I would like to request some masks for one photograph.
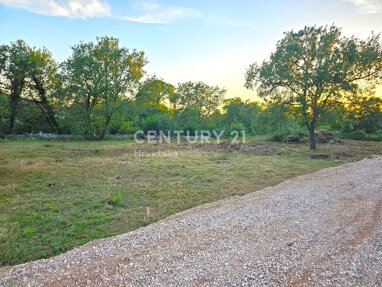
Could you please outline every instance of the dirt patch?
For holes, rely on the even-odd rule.
[[[219,143],[209,143],[197,144],[194,148],[207,152],[233,152],[235,151],[248,152],[260,154],[274,154],[278,151],[276,146],[268,143],[264,144],[245,143],[228,141],[223,141]]]

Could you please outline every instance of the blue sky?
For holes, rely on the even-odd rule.
[[[47,47],[58,61],[62,61],[71,54],[70,46],[82,41],[94,41],[96,37],[105,35],[118,37],[124,46],[145,51],[149,61],[148,72],[156,75],[173,84],[186,81],[203,81],[211,85],[218,85],[228,90],[227,97],[239,96],[247,99],[255,99],[255,93],[244,88],[244,73],[249,64],[255,61],[261,61],[269,56],[284,31],[301,28],[305,25],[321,24],[334,24],[343,28],[344,34],[365,38],[373,32],[382,32],[382,0],[270,0],[266,1],[234,0],[177,1],[167,0],[131,0],[124,1],[106,0],[0,0],[0,44],[22,39],[32,46]],[[382,96],[382,89],[378,88],[377,94]]]

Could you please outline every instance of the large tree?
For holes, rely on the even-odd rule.
[[[135,105],[138,117],[141,119],[148,116],[151,116],[157,113],[163,114],[164,113],[169,113],[169,109],[168,104],[170,98],[174,95],[175,91],[175,87],[172,85],[160,79],[154,77],[150,77],[143,84],[136,96],[135,101]]]
[[[348,95],[362,95],[365,91],[365,87],[374,87],[382,79],[382,46],[379,35],[373,35],[364,41],[354,37],[343,37],[340,29],[334,26],[311,26],[296,32],[292,31],[284,34],[284,38],[277,43],[275,52],[271,54],[270,59],[265,61],[259,66],[256,62],[250,66],[246,74],[246,88],[257,89],[258,95],[263,98],[277,101],[296,106],[301,123],[306,126],[309,132],[311,149],[316,149],[315,132],[322,112],[330,102],[334,102]]]
[[[257,115],[261,112],[261,108],[259,104],[255,102],[251,102],[248,100],[244,102],[238,97],[236,98],[227,99],[223,101],[223,107],[224,115],[222,119],[223,123],[227,126],[232,125],[236,125],[240,124],[244,125],[245,129],[248,131],[250,131],[252,127],[251,126],[255,119]]]
[[[53,59],[51,53],[45,48],[41,49],[31,48],[23,40],[19,40],[8,45],[4,45],[0,46],[0,89],[8,98],[8,115],[9,115],[7,132],[12,134],[17,114],[20,108],[20,103],[23,99],[25,101],[31,100],[40,107],[41,111],[51,128],[56,131],[58,127],[55,117],[55,113],[51,105],[51,100],[55,95],[55,88],[57,80],[57,64]]]
[[[222,89],[217,86],[210,86],[202,82],[186,82],[184,83],[180,83],[177,88],[175,93],[170,98],[171,103],[181,112],[186,112],[191,110],[195,111],[198,115],[200,121],[201,121],[213,113],[218,107],[221,103],[227,90]]]
[[[147,79],[138,92],[135,100],[138,106],[142,106],[144,107],[151,106],[155,106],[161,104],[165,104],[168,99],[175,93],[175,87],[172,85],[160,79],[154,77]]]
[[[29,92],[27,96],[31,98],[40,108],[47,122],[54,131],[58,131],[58,124],[53,106],[53,102],[57,95],[59,87],[58,69],[58,65],[53,58],[51,53],[45,48],[39,49],[33,48],[29,48],[29,56],[28,54],[29,61],[27,73],[27,87],[29,88]]]
[[[97,39],[96,43],[90,42],[86,43],[82,42],[72,48],[72,56],[62,64],[64,86],[70,99],[74,105],[80,105],[82,113],[85,119],[87,133],[103,138],[108,130],[113,116],[116,110],[118,110],[123,99],[131,99],[136,93],[140,85],[140,81],[145,73],[143,69],[147,61],[143,52],[120,47],[118,39],[110,37],[102,37]]]
[[[7,133],[12,133],[14,126],[22,93],[25,86],[29,65],[29,49],[25,42],[19,39],[18,41],[14,42],[9,45],[4,45],[0,46],[0,92],[2,92],[8,96],[8,113],[9,117],[8,122]]]

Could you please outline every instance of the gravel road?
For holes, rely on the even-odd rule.
[[[382,286],[382,156],[328,169],[286,181],[274,187],[270,187],[241,197],[234,197],[188,210],[146,227],[112,238],[97,240],[53,258],[0,269],[0,286],[286,286]]]

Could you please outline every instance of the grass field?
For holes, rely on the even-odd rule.
[[[274,151],[270,153],[220,150],[216,151],[206,149],[200,145],[181,144],[161,145],[138,144],[128,141],[105,141],[101,142],[79,141],[57,142],[51,141],[13,140],[0,142],[0,265],[10,265],[53,256],[94,239],[111,236],[133,230],[146,224],[146,207],[150,207],[152,215],[151,222],[156,221],[183,210],[208,202],[235,195],[242,195],[269,186],[274,185],[286,179],[349,161],[353,161],[372,154],[382,154],[382,143],[347,141],[342,145],[321,145],[318,152],[328,156],[328,159],[312,159],[306,145],[271,144],[256,140],[253,144],[272,145]],[[147,156],[158,151],[164,152],[159,156]]]

